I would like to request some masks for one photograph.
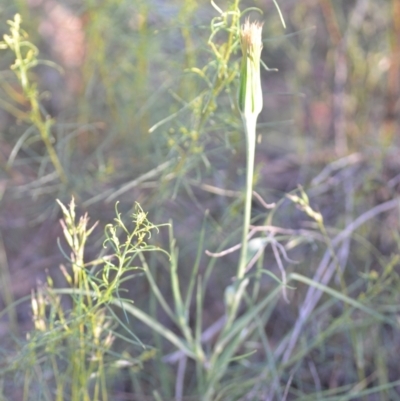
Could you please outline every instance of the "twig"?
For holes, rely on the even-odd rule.
[[[220,188],[218,187],[203,183],[199,183],[192,179],[188,180],[190,184],[199,188],[205,191],[219,195],[229,197],[234,197],[236,198],[241,196],[241,192],[237,191]]]
[[[187,356],[183,356],[183,357],[179,359],[176,382],[175,391],[175,401],[182,401],[183,397],[183,391],[185,375],[187,362]]]
[[[123,186],[105,199],[105,202],[108,203],[117,198],[122,194],[133,188],[142,182],[148,179],[157,176],[161,172],[172,165],[175,160],[169,160],[163,163],[132,181],[131,181]]]
[[[312,237],[321,241],[325,240],[323,236],[319,232],[303,229],[292,229],[284,228],[270,225],[266,225],[264,226],[250,226],[251,229],[255,231],[267,231],[276,234],[299,235],[308,236]]]
[[[288,304],[289,302],[287,295],[287,291],[286,289],[287,283],[287,277],[279,252],[275,243],[271,241],[271,244],[276,261],[278,266],[281,273],[282,281],[283,285],[282,286],[282,291],[283,297]]]
[[[241,242],[240,244],[237,244],[232,247],[225,250],[217,253],[213,253],[207,250],[205,250],[206,255],[208,256],[217,258],[225,256],[241,248],[242,246]]]
[[[224,256],[233,252],[239,249],[241,249],[242,245],[242,243],[238,243],[240,244],[237,244],[232,247],[220,252],[214,253],[207,250],[205,250],[205,252],[208,256],[212,257],[216,257],[216,258]],[[247,241],[248,240],[254,235],[256,231],[253,228],[249,233],[247,237]]]
[[[276,203],[271,203],[269,204],[265,202],[261,195],[257,193],[257,192],[253,190],[252,194],[260,203],[263,207],[267,209],[271,209],[275,207],[276,205]]]
[[[323,182],[333,173],[346,167],[350,165],[356,164],[362,161],[364,157],[361,153],[357,152],[358,153],[353,153],[349,155],[334,161],[326,166],[311,182],[312,186],[318,186]]]
[[[282,401],[286,401],[290,387],[292,381],[294,376],[294,374],[293,372],[290,376],[288,381],[285,387],[285,390],[283,396]]]

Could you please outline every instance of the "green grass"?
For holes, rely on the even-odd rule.
[[[89,1],[69,5],[46,0],[40,5],[0,0],[1,34],[13,31],[0,50],[0,245],[0,400],[204,400],[400,400],[398,356],[399,271],[398,196],[400,169],[397,159],[399,147],[395,100],[399,94],[396,1],[379,5],[364,1],[279,2],[243,1]],[[271,68],[261,68],[264,107],[257,121],[254,173],[246,162],[246,138],[237,99],[241,59],[239,33],[246,16],[263,22],[263,63]],[[245,203],[251,220],[248,250],[239,255],[247,229],[243,222]],[[21,30],[14,14],[22,15]]]

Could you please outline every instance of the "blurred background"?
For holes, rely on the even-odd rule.
[[[32,105],[11,67],[16,55],[9,49],[0,50],[0,310],[25,296],[49,274],[57,287],[66,285],[58,266],[65,261],[56,239],[62,236],[58,198],[67,204],[74,195],[79,214],[88,213],[92,222],[100,221],[87,248],[88,258],[97,254],[102,246],[104,226],[115,218],[115,203],[127,219],[138,201],[154,223],[173,222],[183,270],[196,256],[201,226],[208,212],[205,248],[213,251],[229,237],[226,247],[239,243],[245,178],[245,141],[236,101],[240,53],[239,43],[232,43],[228,54],[227,33],[218,31],[210,38],[213,19],[220,15],[208,0],[0,0],[1,35],[10,32],[6,21],[20,13],[23,29],[40,52],[36,57],[56,64],[40,63],[29,71],[29,79],[37,93],[44,121],[51,121],[48,131],[61,168],[56,169],[31,113]],[[315,229],[315,223],[284,196],[301,185],[309,196],[312,207],[322,214],[329,236],[335,236],[359,216],[397,197],[400,187],[400,0],[278,0],[286,29],[272,0],[240,1],[239,8],[258,7],[247,15],[264,22],[262,59],[268,68],[261,71],[265,106],[259,118],[254,188],[266,203],[280,203],[272,218],[261,201],[254,199],[253,219],[292,230]],[[356,291],[358,297],[370,285],[377,285],[370,306],[399,313],[398,211],[394,208],[361,226],[354,239],[341,248],[340,260],[348,285],[364,280]],[[319,388],[330,388],[346,384],[359,367],[357,357],[362,359],[366,377],[376,374],[365,386],[399,379],[400,371],[395,357],[400,350],[400,339],[382,324],[382,328],[360,327],[360,355],[346,354],[341,333],[328,338],[324,344],[325,356],[305,354],[303,364],[321,366]],[[233,273],[237,253],[219,260],[220,267],[210,286],[204,318],[210,324],[224,312],[221,292]],[[290,294],[290,303],[280,302],[274,313],[276,323],[265,328],[272,344],[295,323],[306,289],[301,286]],[[312,278],[325,249],[306,239],[288,247],[289,257],[299,262],[286,267]],[[23,302],[0,321],[0,336],[6,338],[13,328],[20,336],[32,327],[30,310]],[[149,288],[141,282],[127,286],[134,301],[145,305]],[[280,275],[272,250],[265,249],[264,265]],[[305,368],[294,381],[316,383],[312,371]],[[216,5],[225,12],[231,8],[233,1],[217,0]],[[399,400],[399,393],[386,393],[375,399]],[[162,232],[153,240],[161,245],[168,242],[167,233]],[[379,281],[390,265],[390,282]],[[341,311],[334,306],[328,315],[333,318]],[[272,285],[267,277],[262,283],[265,289]],[[204,254],[201,267],[208,263]]]

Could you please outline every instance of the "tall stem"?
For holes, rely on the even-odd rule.
[[[252,189],[253,183],[256,130],[256,122],[257,118],[256,114],[247,118],[243,115],[243,120],[246,136],[246,148],[247,152],[246,173],[246,185],[245,198],[244,217],[241,247],[241,252],[238,266],[236,279],[237,279],[234,299],[229,309],[226,323],[222,332],[223,333],[227,332],[230,328],[236,316],[237,311],[239,307],[246,287],[248,283],[248,279],[244,279],[247,264],[248,234],[250,224],[251,216]]]
[[[246,271],[248,242],[247,237],[248,235],[251,217],[252,193],[253,184],[254,166],[256,135],[256,116],[252,116],[249,118],[243,117],[243,121],[246,137],[246,187],[245,194],[244,217],[241,247],[241,251],[237,273],[237,277],[239,280],[243,278]]]

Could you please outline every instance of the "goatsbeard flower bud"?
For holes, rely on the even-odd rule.
[[[246,268],[248,261],[248,241],[247,237],[250,224],[251,212],[252,189],[254,170],[254,163],[256,139],[256,123],[258,116],[262,109],[263,105],[263,101],[261,85],[260,68],[262,45],[262,24],[257,22],[250,23],[247,19],[245,23],[241,28],[240,37],[243,56],[242,54],[238,106],[240,111],[244,126],[246,137],[247,169],[246,167],[246,189],[245,208],[243,228],[242,246],[238,269],[237,278],[242,279],[246,272]]]
[[[244,119],[252,118],[256,118],[261,111],[263,106],[263,101],[261,85],[260,70],[260,62],[262,47],[262,24],[257,22],[251,22],[247,19],[241,29],[240,36],[242,52],[242,57],[240,77],[239,96],[239,102],[238,100],[239,109]]]

